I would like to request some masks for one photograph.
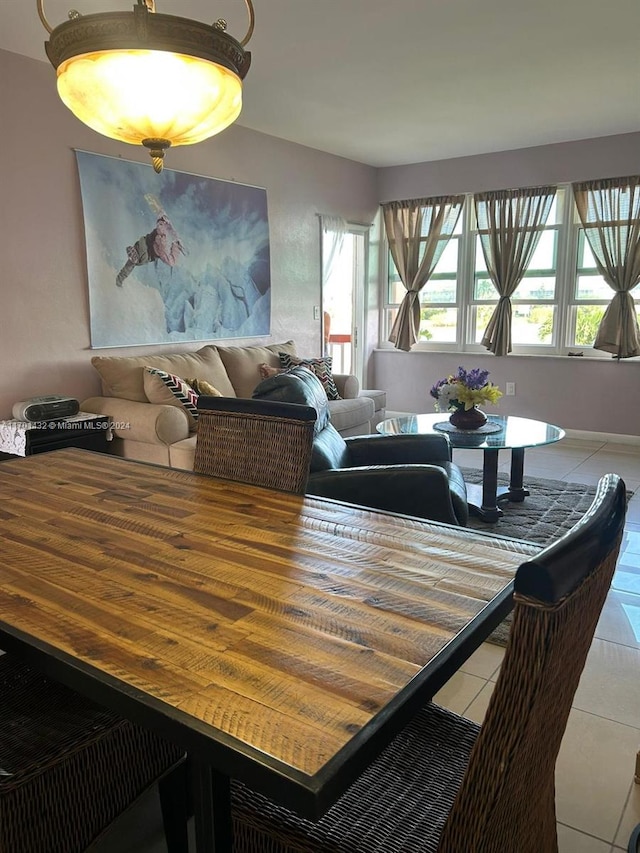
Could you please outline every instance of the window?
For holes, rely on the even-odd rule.
[[[420,342],[446,343],[456,343],[459,313],[458,274],[460,259],[463,214],[461,214],[451,238],[443,238],[442,243],[446,245],[427,284],[420,292],[421,318],[418,338]],[[389,306],[387,323],[387,339],[406,290],[400,279],[397,269],[390,252],[388,254]],[[424,247],[420,253],[420,259],[424,254]]]
[[[609,356],[592,348],[599,323],[614,293],[599,274],[575,208],[571,186],[566,185],[558,188],[548,219],[526,273],[512,298],[512,341],[514,354],[565,354],[570,350],[605,357]],[[481,339],[498,300],[497,292],[488,275],[474,213],[473,197],[468,195],[453,236],[446,247],[432,277],[420,293],[421,317],[418,348],[460,351],[486,351]],[[389,252],[388,283],[386,294],[382,341],[386,341],[405,291]],[[637,306],[640,299],[640,286],[633,291]]]

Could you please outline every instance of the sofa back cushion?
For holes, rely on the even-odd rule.
[[[281,367],[279,352],[284,352],[295,357],[296,351],[294,342],[290,340],[285,343],[262,346],[230,347],[216,347],[226,369],[228,377],[234,389],[234,394],[229,396],[235,396],[243,398],[251,398],[253,391],[261,380],[260,365],[265,364],[277,368]],[[214,382],[217,388],[222,391],[221,387]]]
[[[182,378],[189,377],[205,380],[215,387],[223,396],[237,396],[233,386],[229,380],[225,367],[215,346],[208,345],[195,352],[190,352],[130,357],[94,357],[91,361],[101,378],[103,395],[141,402],[149,402],[144,390],[144,367],[152,367],[176,375]]]

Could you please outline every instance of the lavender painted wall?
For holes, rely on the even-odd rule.
[[[403,353],[393,350],[390,344],[385,344],[373,354],[371,368],[376,387],[387,388],[388,409],[400,411],[433,411],[433,405],[427,394],[432,383],[461,365],[491,370],[491,379],[503,387],[506,381],[516,382],[516,397],[504,397],[496,411],[546,420],[574,430],[640,436],[640,359],[633,359],[619,363],[608,358],[538,357],[510,356],[497,358],[490,354],[417,352]],[[468,192],[634,174],[640,173],[640,132],[622,135],[383,169],[378,172],[378,194],[381,201],[443,194]]]
[[[455,371],[459,365],[490,370],[490,379],[505,390],[505,382],[515,382],[516,396],[502,398],[496,406],[483,407],[487,413],[528,417],[553,423],[570,430],[640,436],[640,405],[637,391],[640,380],[640,366],[637,362],[563,357],[509,356],[505,358],[496,358],[490,354],[415,353],[385,352],[378,350],[373,356],[377,386],[386,388],[388,410],[408,412],[434,412],[434,402],[428,391],[435,381]]]
[[[40,394],[67,394],[81,399],[99,392],[99,382],[89,360],[93,354],[128,354],[196,348],[203,344],[90,351],[88,299],[81,201],[73,148],[148,162],[144,151],[106,139],[85,127],[60,103],[55,90],[55,73],[49,64],[0,50],[0,112],[4,129],[0,154],[0,233],[3,237],[0,282],[0,418],[9,417],[13,402]],[[269,207],[272,274],[272,321],[270,338],[252,339],[251,343],[274,342],[294,337],[301,355],[319,355],[321,350],[320,322],[313,320],[313,305],[320,305],[319,232],[317,213],[339,215],[353,221],[372,222],[378,206],[373,168],[235,126],[201,145],[172,149],[167,156],[168,168],[266,187]]]
[[[562,183],[583,180],[637,174],[640,169],[640,132],[459,158],[385,168],[378,171],[378,195],[380,202],[392,200],[446,194],[478,192],[488,190]]]

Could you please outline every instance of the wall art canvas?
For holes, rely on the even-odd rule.
[[[266,189],[166,169],[157,175],[150,165],[76,150],[84,216],[92,348],[263,336],[270,333],[270,249]]]

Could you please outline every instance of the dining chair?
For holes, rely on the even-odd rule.
[[[198,402],[198,419],[194,471],[205,474],[294,493],[303,494],[306,488],[310,467],[316,411],[308,406],[278,402],[259,402],[252,399],[200,396]]]
[[[593,503],[580,521],[564,536],[518,568],[514,583],[514,616],[504,659],[482,726],[429,702],[317,823],[306,820],[237,781],[232,784],[234,853],[312,853],[318,851],[337,853],[462,853],[555,853],[557,849],[554,778],[555,765],[572,702],[616,564],[626,511],[624,484],[616,474],[601,478]]]
[[[14,655],[0,653],[0,853],[82,853],[102,835],[116,818],[157,782],[159,786],[168,853],[187,853],[186,794],[183,770],[183,750],[92,702],[60,684],[49,679]]]

